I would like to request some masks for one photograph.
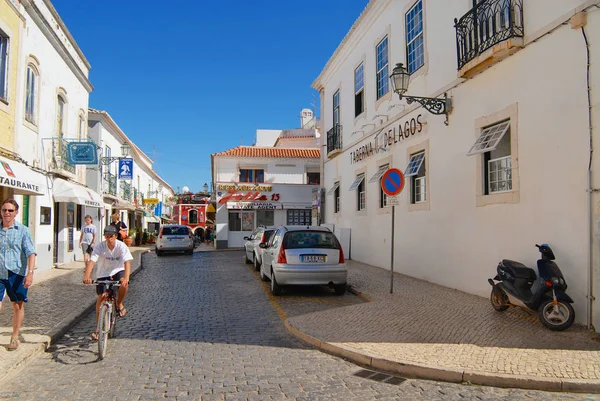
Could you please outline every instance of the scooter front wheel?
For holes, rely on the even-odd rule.
[[[543,302],[538,309],[538,316],[543,325],[552,330],[557,331],[567,330],[573,323],[575,318],[575,313],[573,308],[570,303],[559,300],[555,306],[551,298],[550,299]]]
[[[501,312],[506,311],[509,307],[510,306],[506,305],[506,299],[505,301],[506,296],[503,294],[502,290],[497,287],[498,286],[493,286],[492,289],[490,297],[491,304],[493,308],[497,311]]]

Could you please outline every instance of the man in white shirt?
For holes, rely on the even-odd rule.
[[[83,282],[86,284],[92,284],[91,273],[95,264],[98,263],[96,275],[97,280],[112,280],[120,282],[118,296],[117,315],[123,318],[127,312],[123,302],[127,293],[131,268],[131,261],[133,258],[129,249],[123,242],[117,240],[117,229],[113,226],[107,226],[104,230],[104,234],[105,240],[95,247],[89,261],[86,266]],[[105,289],[103,284],[100,284],[95,288],[98,295],[96,306],[96,321],[97,323],[99,310]],[[98,337],[98,332],[92,332],[92,339],[96,340]]]

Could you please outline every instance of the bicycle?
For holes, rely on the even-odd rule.
[[[98,354],[99,360],[102,360],[105,356],[108,343],[108,338],[113,338],[115,333],[118,299],[118,290],[115,290],[114,287],[120,287],[120,281],[102,280],[95,280],[94,284],[105,284],[105,289],[99,311],[97,326],[96,330],[98,334]]]

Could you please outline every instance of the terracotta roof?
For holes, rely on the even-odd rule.
[[[320,158],[320,150],[313,148],[279,148],[265,147],[243,146],[238,146],[240,147],[233,148],[223,152],[212,154],[212,156],[224,156],[247,157],[270,158]]]

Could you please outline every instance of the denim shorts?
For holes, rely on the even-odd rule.
[[[5,289],[11,302],[27,302],[28,300],[27,296],[28,292],[28,289],[24,287],[24,282],[25,276],[21,276],[9,270],[7,279],[0,279],[0,301],[3,300]]]

